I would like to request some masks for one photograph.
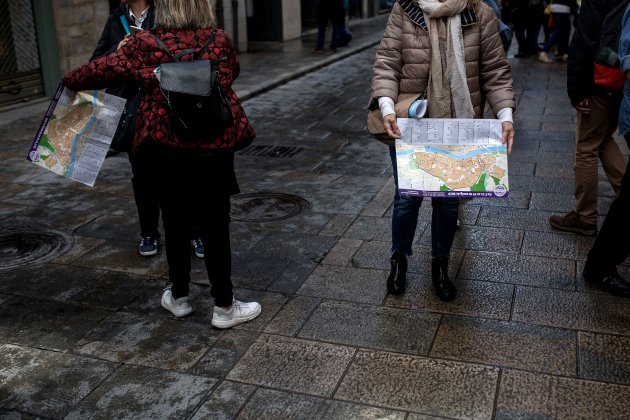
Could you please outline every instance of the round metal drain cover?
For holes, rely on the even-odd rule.
[[[0,272],[6,271],[10,271],[36,264],[42,264],[64,254],[74,246],[74,238],[66,233],[57,230],[49,229],[29,229],[27,230],[0,232]]]
[[[231,199],[231,209],[230,214],[232,219],[242,221],[254,221],[261,222],[274,221],[286,219],[296,215],[309,206],[309,202],[298,196],[283,193],[265,192],[259,192],[234,195]]]

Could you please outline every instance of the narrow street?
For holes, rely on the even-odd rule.
[[[456,301],[443,303],[433,293],[430,276],[430,199],[422,205],[406,294],[390,297],[384,284],[389,271],[391,208],[394,189],[387,147],[368,136],[365,124],[375,46],[370,47],[246,100],[243,104],[259,135],[253,145],[237,154],[236,164],[241,193],[232,199],[233,280],[237,299],[261,301],[263,312],[255,321],[224,331],[211,328],[212,301],[202,260],[193,257],[192,316],[177,320],[160,307],[160,294],[168,279],[164,248],[153,258],[136,255],[138,225],[127,155],[108,157],[93,189],[46,172],[24,159],[42,115],[38,113],[0,127],[3,141],[0,200],[0,418],[31,418],[358,419],[630,419],[630,304],[587,286],[580,275],[593,238],[551,231],[548,216],[572,210],[575,116],[565,92],[566,74],[563,65],[511,59],[518,106],[515,116],[516,142],[509,160],[510,195],[508,199],[475,199],[465,204],[465,222],[457,233],[449,269],[459,291]],[[600,225],[614,195],[602,171],[599,188]],[[619,272],[630,278],[630,261]],[[243,74],[257,70],[243,66]],[[265,65],[273,65],[271,53]]]

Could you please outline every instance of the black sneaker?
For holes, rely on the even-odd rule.
[[[630,298],[630,283],[623,279],[616,270],[606,274],[599,273],[594,270],[590,270],[585,267],[583,271],[583,276],[586,282],[596,287],[607,291],[616,296]]]
[[[142,238],[140,243],[138,247],[139,254],[142,256],[152,256],[157,254],[158,246],[158,242],[156,237],[148,236]]]

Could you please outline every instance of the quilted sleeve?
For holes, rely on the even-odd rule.
[[[403,19],[402,15],[403,11],[399,4],[396,3],[390,14],[380,45],[376,53],[376,57],[373,69],[372,88],[372,95],[370,101],[370,108],[378,107],[376,102],[379,97],[390,97],[396,102],[398,97],[399,91],[400,74],[402,69],[402,27]]]

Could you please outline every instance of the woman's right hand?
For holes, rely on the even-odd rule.
[[[128,33],[119,43],[117,47],[117,51],[125,45],[129,39],[130,35]]]
[[[397,119],[395,114],[390,114],[383,117],[383,124],[385,129],[387,133],[390,138],[397,139],[401,138],[401,133],[399,128],[397,124]]]

